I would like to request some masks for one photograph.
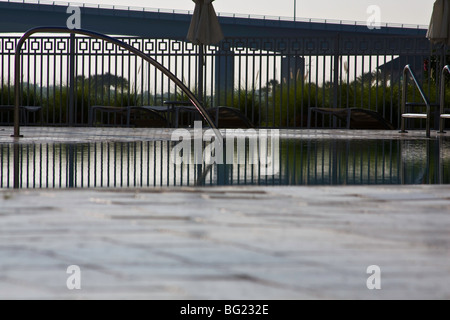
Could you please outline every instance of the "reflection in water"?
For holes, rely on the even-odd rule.
[[[250,152],[248,143],[244,153],[236,152],[233,164],[215,165],[175,164],[173,160],[175,143],[170,141],[153,141],[77,144],[47,144],[17,145],[18,175],[18,183],[21,188],[111,187],[189,186],[196,185],[200,180],[202,185],[359,185],[382,184],[429,184],[450,183],[450,141],[438,140],[409,141],[389,140],[293,140],[286,139],[280,141],[277,157],[266,165],[267,160],[252,162],[248,161],[255,152]],[[10,188],[14,187],[14,144],[2,144],[0,148],[0,188]]]

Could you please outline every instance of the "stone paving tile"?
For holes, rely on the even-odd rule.
[[[49,291],[43,286],[38,286],[28,285],[17,279],[12,279],[4,277],[0,277],[0,300],[33,299],[57,299],[57,297],[54,293]]]
[[[364,187],[231,187],[196,189],[192,188],[120,190],[54,190],[0,191],[0,299],[305,299],[394,299],[398,298],[421,299],[450,299],[450,278],[446,276],[450,271],[450,207],[449,186]],[[371,291],[366,288],[367,266],[376,264],[382,268],[382,291]],[[67,266],[78,264],[82,270],[82,291],[70,291],[66,288]]]
[[[263,280],[253,277],[238,276],[234,278],[214,279],[203,281],[181,281],[176,284],[187,293],[187,299],[200,300],[233,300],[237,299],[256,300],[285,300],[314,299],[318,297],[306,291],[302,292],[283,287],[276,283],[267,282]]]

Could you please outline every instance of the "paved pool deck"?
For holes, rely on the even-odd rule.
[[[328,187],[240,187],[141,189],[0,190],[0,299],[219,299],[291,299],[450,299],[450,185],[430,186],[350,186]],[[25,139],[35,142],[111,139],[109,130],[54,129],[24,128]],[[328,134],[335,136],[373,136],[360,131],[300,131],[296,135],[323,137]],[[81,271],[81,290],[68,290],[67,285],[67,267],[78,265]],[[367,267],[378,265],[381,271],[381,290],[369,290],[367,286]],[[136,139],[139,133],[153,139],[156,133],[115,129],[117,139]],[[0,129],[0,142],[11,142],[9,128]],[[407,136],[420,138],[425,133],[417,132]],[[160,135],[170,136],[171,130],[160,130]],[[389,132],[379,132],[378,136],[388,136]]]
[[[450,186],[364,187],[312,187],[242,188],[105,190],[60,190],[0,191],[0,299],[287,299],[450,299]],[[67,290],[67,267],[77,264],[81,270],[81,290]],[[367,267],[376,264],[381,268],[381,290],[368,290],[366,283],[368,278]]]

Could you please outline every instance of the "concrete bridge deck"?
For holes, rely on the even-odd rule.
[[[379,29],[370,30],[365,23],[344,21],[321,21],[304,19],[297,21],[290,21],[286,19],[236,15],[219,16],[224,33],[226,37],[287,37],[297,37],[301,35],[306,37],[317,36],[323,36],[338,33],[356,36],[379,35],[385,35],[410,36],[415,35],[426,36],[426,26],[410,26],[386,24]],[[101,5],[97,6],[87,4],[81,7],[82,21],[82,28],[111,35],[123,35],[159,38],[185,39],[193,13],[175,11],[171,12],[142,8]],[[70,15],[66,13],[68,3],[44,1],[32,2],[5,2],[1,1],[0,6],[0,32],[16,32],[21,33],[38,26],[66,26],[66,22]]]

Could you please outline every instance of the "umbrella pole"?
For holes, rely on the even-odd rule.
[[[199,101],[202,105],[203,107],[203,94],[204,72],[203,68],[204,64],[203,65],[204,46],[203,44],[199,44],[199,50],[198,71],[198,97]],[[197,183],[202,180],[203,172],[202,168],[202,164],[197,164]]]
[[[200,43],[199,48],[199,52],[198,71],[198,96],[199,100],[203,105],[204,85],[204,60],[203,62],[204,56],[204,45]]]

